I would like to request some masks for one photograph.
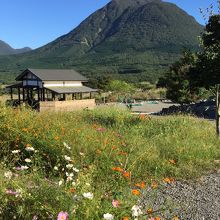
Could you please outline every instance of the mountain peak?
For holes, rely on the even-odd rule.
[[[159,2],[162,0],[112,0],[112,2],[114,2],[118,4],[128,5],[129,6],[138,5],[142,5],[153,2]]]

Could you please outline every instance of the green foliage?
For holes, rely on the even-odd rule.
[[[110,82],[108,86],[108,90],[114,92],[124,94],[129,94],[135,91],[135,86],[124,81],[116,80],[114,80]]]
[[[103,219],[103,213],[112,213],[117,220],[125,216],[131,217],[131,207],[136,204],[139,198],[131,193],[134,188],[142,194],[144,189],[149,189],[153,181],[157,181],[158,187],[163,187],[162,179],[166,177],[189,179],[200,176],[208,171],[219,168],[219,164],[214,162],[220,155],[219,145],[220,141],[214,134],[214,127],[212,122],[204,121],[189,117],[166,117],[158,119],[146,117],[132,116],[129,112],[116,109],[99,109],[92,111],[64,113],[38,113],[23,109],[21,110],[7,108],[0,106],[0,157],[1,161],[0,170],[0,217],[4,219],[32,219],[35,215],[39,219],[56,219],[59,212],[64,211],[68,212],[70,219]],[[93,192],[93,199],[84,198],[83,193]],[[113,208],[112,199],[118,200],[120,204],[119,208]],[[163,217],[163,211],[159,211],[152,215]],[[168,209],[174,209],[175,205],[163,204]],[[144,181],[143,189],[136,184]],[[112,169],[118,167],[124,171],[122,172]],[[154,196],[157,190],[153,190]],[[21,170],[22,166],[27,168]],[[175,161],[170,164],[170,160]],[[152,205],[154,200],[152,195]],[[26,160],[28,157],[31,161]]]

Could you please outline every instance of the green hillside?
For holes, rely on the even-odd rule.
[[[109,4],[94,13],[90,16],[71,32],[59,38],[45,46],[25,54],[0,58],[0,77],[5,79],[10,78],[12,73],[16,73],[28,67],[37,68],[73,68],[90,77],[93,77],[102,74],[108,74],[118,78],[134,81],[145,80],[154,81],[162,74],[169,64],[173,63],[179,56],[185,46],[194,50],[198,48],[198,42],[197,38],[204,28],[194,20],[195,19],[179,8],[174,4],[163,2],[159,0],[112,0]]]

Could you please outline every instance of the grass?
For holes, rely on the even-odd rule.
[[[0,216],[4,219],[49,219],[55,219],[60,211],[68,212],[70,219],[103,219],[103,215],[107,213],[114,215],[114,219],[132,219],[131,209],[137,202],[144,190],[149,187],[155,189],[160,188],[163,182],[171,182],[178,179],[192,179],[218,169],[219,164],[214,162],[220,158],[220,140],[215,137],[214,123],[186,116],[177,116],[158,118],[131,116],[129,112],[116,109],[101,109],[97,110],[66,113],[37,113],[27,109],[15,110],[1,106],[0,111],[0,156],[1,160],[0,171]],[[159,217],[163,214],[161,212],[148,213],[148,217]],[[119,201],[118,209],[112,205],[112,200]],[[140,218],[146,219],[146,215]],[[170,216],[171,220],[175,216]]]

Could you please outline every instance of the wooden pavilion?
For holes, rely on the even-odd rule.
[[[11,99],[16,105],[20,105],[26,103],[39,110],[72,110],[82,108],[87,108],[94,107],[95,101],[92,94],[98,91],[88,87],[83,84],[89,81],[83,76],[74,70],[68,70],[60,69],[62,70],[42,69],[25,69],[16,79],[18,83],[11,85],[7,87],[10,91],[11,95]],[[17,100],[13,96],[14,92],[17,92]]]

